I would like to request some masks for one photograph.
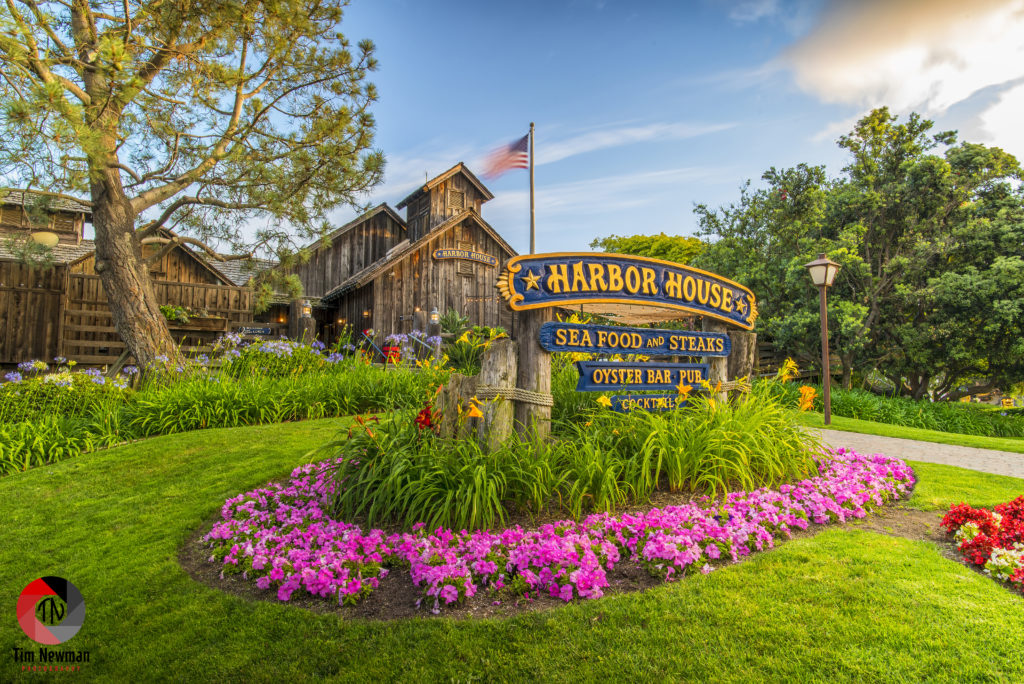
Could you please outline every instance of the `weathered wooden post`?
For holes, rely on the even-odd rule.
[[[483,418],[477,419],[477,440],[491,450],[497,449],[513,432],[515,407],[512,397],[517,379],[517,344],[512,339],[504,338],[493,341],[484,354],[481,365],[481,370],[477,378],[476,396],[482,401]]]
[[[551,422],[551,376],[550,353],[541,347],[538,340],[541,326],[554,318],[550,308],[521,311],[519,320],[518,341],[519,356],[516,387],[539,396],[531,397],[521,393],[517,397],[515,409],[515,428],[522,437],[535,436],[538,442],[546,440],[550,432]],[[542,400],[542,395],[547,395],[546,400]]]
[[[740,331],[729,331],[728,334],[731,340],[732,350],[728,358],[727,378],[731,380],[737,380],[745,377],[752,382],[757,353],[757,337],[756,333]]]
[[[704,362],[708,364],[709,368],[709,373],[708,382],[713,388],[720,383],[724,384],[727,380],[728,362],[728,357],[718,356],[704,357]],[[702,329],[705,332],[724,333],[727,331],[727,325],[709,316],[702,316]],[[717,401],[725,402],[728,398],[727,391],[721,390],[715,394],[714,397]]]

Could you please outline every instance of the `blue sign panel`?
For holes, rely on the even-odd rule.
[[[547,307],[592,304],[622,304],[668,308],[710,317],[750,330],[757,316],[757,308],[754,294],[744,286],[717,275],[688,266],[660,260],[626,255],[591,253],[551,253],[516,256],[509,261],[498,279],[497,287],[512,310],[527,310]]]
[[[432,255],[435,260],[454,259],[468,260],[493,266],[497,265],[498,260],[495,256],[488,254],[475,251],[447,248],[433,250]]]
[[[694,387],[707,380],[709,371],[708,364],[645,362],[579,361],[576,365],[580,375],[576,391],[649,390],[679,390],[687,386]]]
[[[680,398],[678,394],[639,394],[635,395],[616,395],[609,397],[611,401],[611,410],[622,413],[639,410],[648,411],[665,411],[672,410],[686,406],[688,402]]]
[[[539,343],[545,350],[553,352],[583,352],[625,354],[640,354],[650,356],[728,356],[731,350],[731,340],[727,334],[668,330],[555,322],[547,322],[542,325],[539,334]]]
[[[258,335],[267,336],[271,335],[271,327],[255,327],[243,326],[238,328],[238,332],[244,335]]]

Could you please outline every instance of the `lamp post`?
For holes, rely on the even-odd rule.
[[[830,378],[827,314],[826,291],[833,283],[840,266],[839,264],[828,259],[824,253],[820,253],[817,259],[804,265],[809,272],[815,286],[819,287],[822,350],[823,408],[824,425],[830,425],[831,415]]]

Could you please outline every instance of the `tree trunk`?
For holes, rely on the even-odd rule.
[[[170,334],[165,318],[160,311],[148,269],[142,257],[140,243],[135,234],[135,214],[121,184],[119,173],[114,167],[94,171],[91,186],[96,250],[95,269],[101,280],[113,318],[114,327],[139,366],[145,368],[154,363],[180,361],[180,354]]]
[[[852,389],[853,354],[840,354],[840,360],[842,369],[841,384],[842,388],[846,390]]]

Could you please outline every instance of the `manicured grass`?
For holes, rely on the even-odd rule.
[[[1024,480],[1017,478],[916,461],[907,461],[912,466],[919,481],[908,505],[923,510],[946,510],[951,503],[967,502],[974,507],[985,507],[990,508],[1000,503],[1004,503],[1024,494]]]
[[[833,415],[829,429],[875,435],[917,440],[936,443],[991,449],[1019,453],[1024,453],[1024,439],[991,437],[978,436],[907,427],[843,417]],[[800,414],[801,421],[807,426],[824,428],[822,414],[808,412]]]
[[[980,680],[1023,681],[1024,601],[990,580],[943,558],[932,545],[837,527],[757,555],[745,563],[638,594],[606,598],[506,620],[456,622],[442,618],[390,623],[346,621],[274,603],[245,601],[192,582],[176,563],[177,549],[228,497],[285,474],[346,422],[343,418],[166,436],[82,457],[0,479],[0,520],[4,520],[0,559],[0,582],[10,607],[23,585],[48,573],[68,578],[82,591],[88,609],[84,627],[65,647],[91,651],[91,661],[81,672],[86,678],[113,681],[182,680],[279,681],[323,677],[340,680],[440,680],[569,681],[590,680]],[[944,497],[977,505],[1007,498],[1006,491],[1024,492],[1024,482],[950,467],[921,465],[919,491],[912,504],[927,507]],[[0,621],[0,653],[33,646],[12,619]],[[0,680],[18,676],[9,654],[0,663]]]

